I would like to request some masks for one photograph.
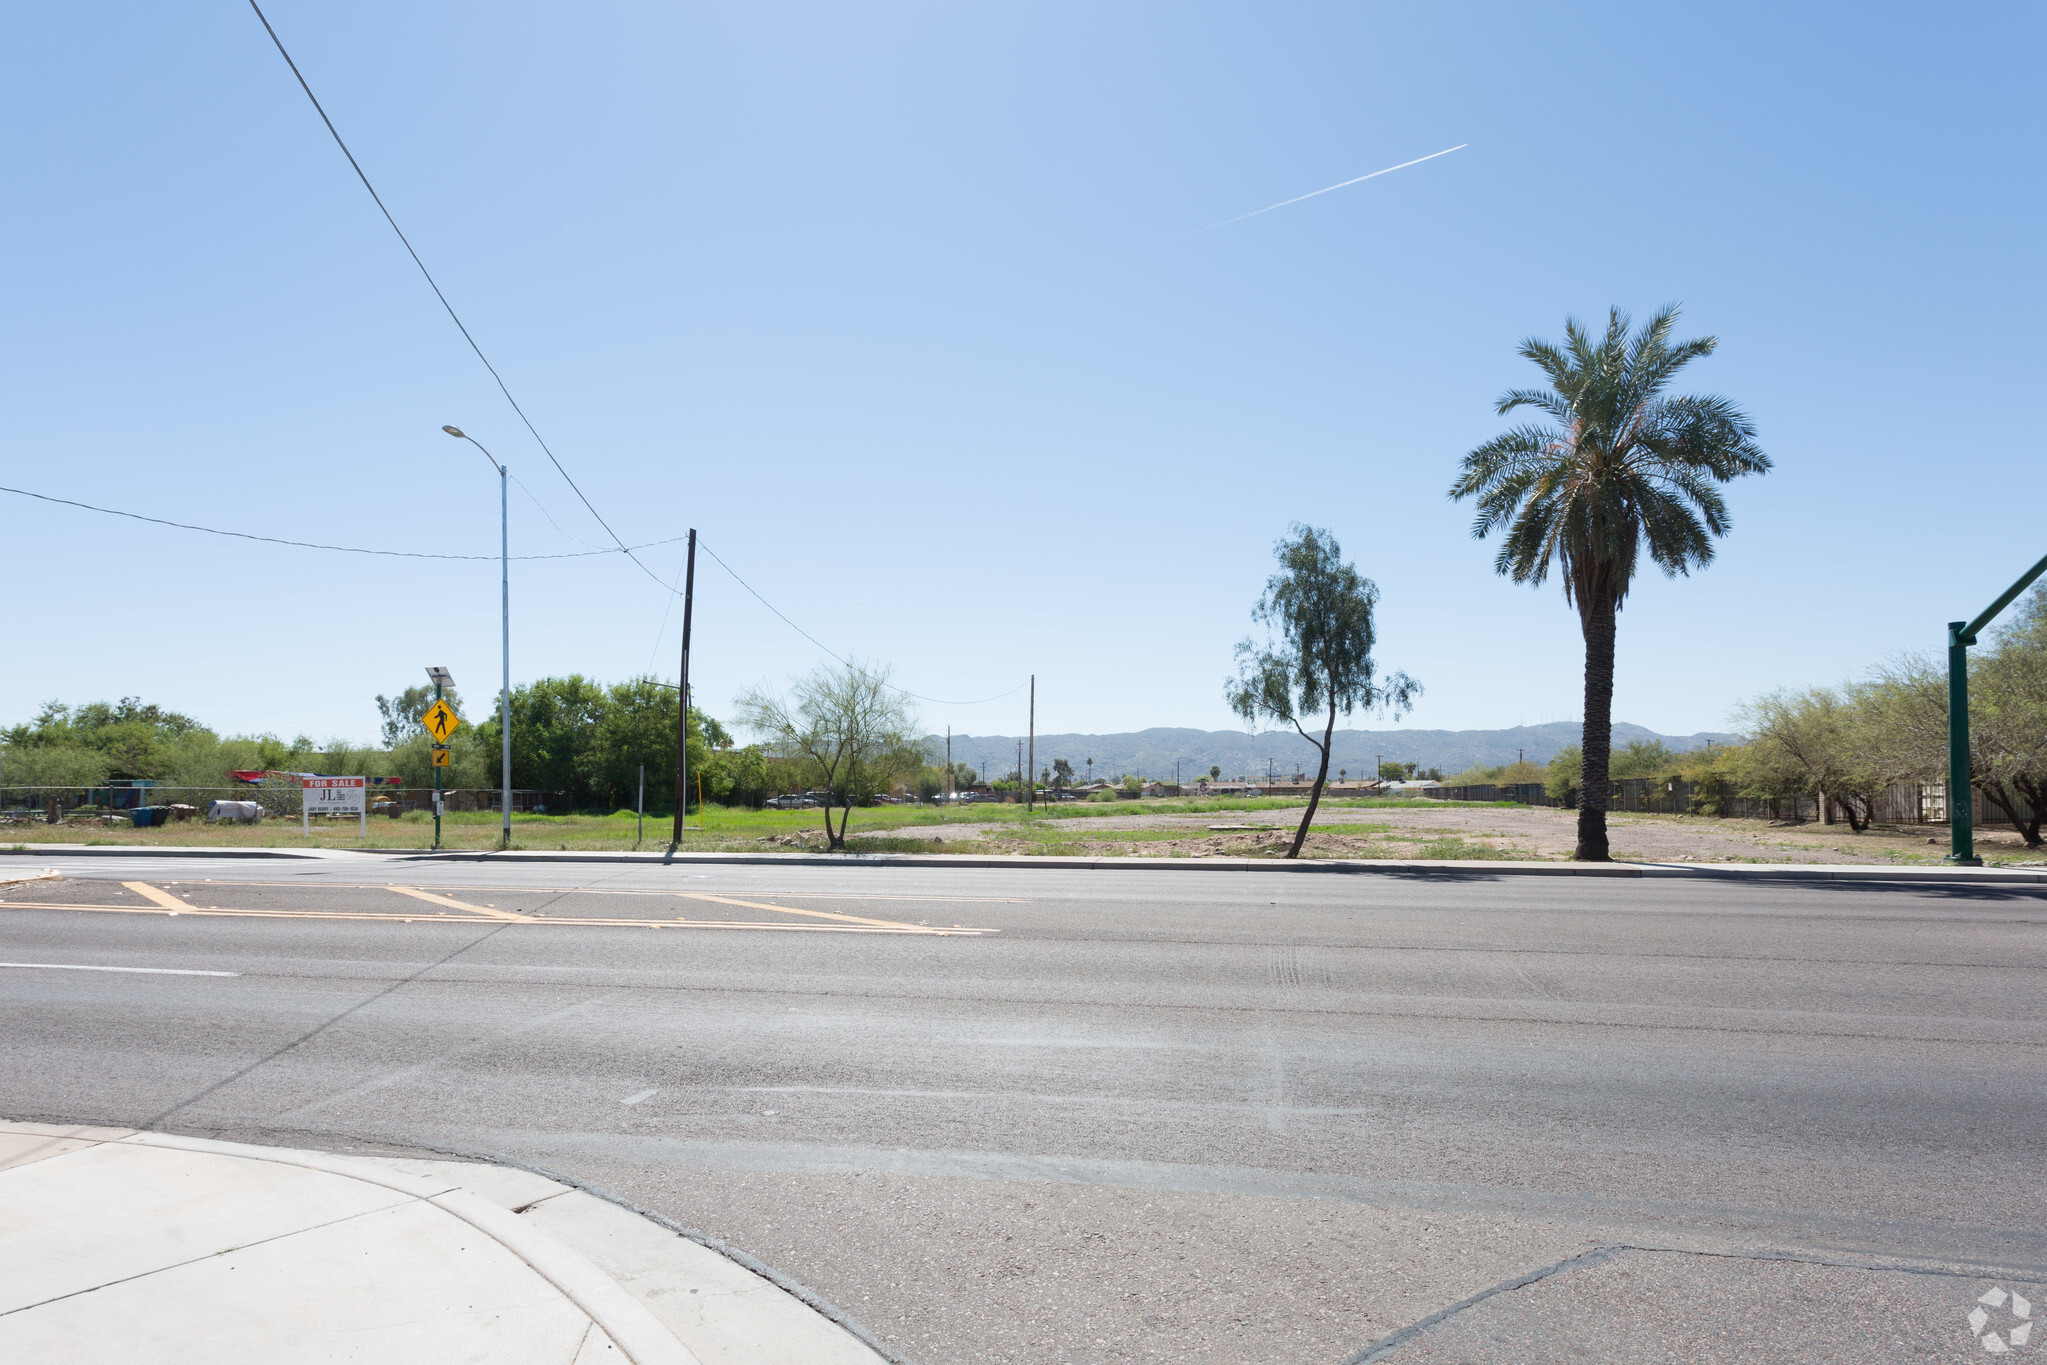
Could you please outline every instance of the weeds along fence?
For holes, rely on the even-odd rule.
[[[1623,779],[1614,783],[1608,809],[1613,812],[1678,814],[1801,822],[1819,821],[1823,814],[1819,797],[1813,794],[1789,794],[1772,797],[1752,797],[1729,793],[1715,785],[1661,780]],[[1888,788],[1874,813],[1875,823],[1893,825],[1927,825],[1948,823],[1946,787],[1940,784],[1898,783]],[[1542,784],[1478,784],[1424,788],[1420,794],[1439,800],[1503,802],[1552,807],[1567,804],[1548,793]],[[1979,829],[2010,819],[1979,789],[1972,789],[1973,821]],[[2031,808],[2022,797],[2015,797],[2019,820],[2031,819]]]
[[[255,803],[258,819],[300,820],[303,812],[303,789],[293,782],[279,781],[232,787],[117,786],[0,786],[0,825],[33,823],[122,826],[155,825],[205,819],[214,802]],[[371,787],[366,794],[369,817],[397,818],[413,812],[432,813],[432,788]],[[458,789],[443,792],[446,812],[494,812],[501,809],[501,792],[496,789]],[[557,793],[516,788],[512,793],[513,813],[547,813]],[[343,817],[318,816],[314,818],[356,821],[353,813]]]

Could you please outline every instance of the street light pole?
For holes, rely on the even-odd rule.
[[[509,637],[508,467],[501,464],[477,441],[455,426],[444,425],[443,430],[454,437],[468,441],[482,452],[499,476],[501,488],[501,613],[502,681],[500,710],[501,734],[501,795],[502,817],[501,848],[509,849],[511,841],[511,743]]]

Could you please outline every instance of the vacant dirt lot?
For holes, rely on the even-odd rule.
[[[1015,823],[955,824],[889,831],[890,843],[918,840],[938,851],[1158,856],[1243,856],[1285,851],[1298,819],[1298,813],[1282,810],[1247,814],[1175,815],[1134,814]],[[1660,815],[1616,814],[1608,816],[1614,857],[1644,862],[1937,863],[1946,851],[1945,827],[1906,827],[1853,833],[1845,824],[1782,826],[1760,821]],[[1575,845],[1576,813],[1545,807],[1447,807],[1418,809],[1322,810],[1311,831],[1307,854],[1320,857],[1568,859]],[[2026,851],[2014,831],[1993,828],[1977,832],[1979,851],[1989,862],[2047,861],[2047,853]]]

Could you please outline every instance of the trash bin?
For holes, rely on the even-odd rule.
[[[135,827],[154,827],[164,825],[169,817],[169,808],[164,806],[137,807],[130,812],[130,817]]]

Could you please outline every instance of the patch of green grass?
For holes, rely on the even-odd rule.
[[[906,828],[970,824],[992,827],[996,838],[1023,838],[1039,845],[1056,838],[1045,826],[1075,831],[1057,836],[1060,842],[1119,840],[1137,844],[1162,839],[1202,837],[1205,831],[1091,831],[1082,837],[1072,821],[1118,815],[1196,815],[1229,812],[1276,812],[1296,819],[1305,802],[1297,798],[1198,797],[1058,804],[1031,811],[1017,804],[976,804],[959,807],[887,805],[854,809],[848,833],[851,838],[883,837]],[[432,814],[415,810],[399,818],[371,815],[364,835],[353,819],[316,823],[308,837],[294,818],[270,819],[254,825],[206,824],[196,820],[162,827],[95,829],[92,843],[157,847],[302,847],[426,849],[433,842]],[[822,810],[753,810],[715,806],[690,815],[683,848],[689,851],[759,851],[763,840],[795,836],[821,847],[824,842]],[[514,848],[608,851],[634,848],[637,822],[631,811],[598,814],[513,814]],[[453,850],[497,848],[503,816],[491,811],[449,812],[442,820],[442,845]],[[1323,809],[1425,808],[1459,804],[1416,798],[1343,798],[1324,801]],[[76,841],[81,831],[74,825],[25,825],[15,835],[24,851],[37,844]],[[665,848],[670,834],[672,813],[648,813],[641,850]],[[983,852],[987,841],[947,839],[944,845],[917,844],[929,852]],[[1075,853],[1099,852],[1099,845]]]
[[[948,840],[941,844],[925,838],[851,835],[846,843],[850,851],[868,853],[923,853],[950,854],[988,851],[990,846],[984,842],[971,840]]]
[[[1528,851],[1471,842],[1461,837],[1454,836],[1422,842],[1411,856],[1418,859],[1437,860],[1534,860],[1534,855]]]
[[[1206,832],[1198,829],[1137,829],[1062,831],[1062,837],[1071,838],[1077,835],[1079,839],[1093,843],[1118,842],[1144,843],[1204,837]]]

